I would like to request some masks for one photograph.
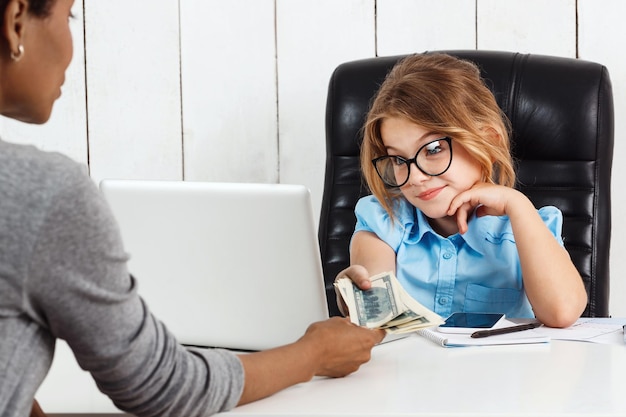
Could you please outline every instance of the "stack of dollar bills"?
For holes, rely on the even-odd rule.
[[[410,296],[398,281],[393,272],[385,272],[371,277],[371,288],[367,290],[361,290],[348,278],[340,278],[335,281],[334,285],[346,305],[352,323],[369,328],[379,328],[384,329],[389,333],[398,334],[412,332],[423,328],[441,325],[445,321],[437,314],[422,305]]]

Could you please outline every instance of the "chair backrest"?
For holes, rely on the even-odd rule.
[[[517,163],[518,187],[538,207],[553,205],[561,209],[564,215],[563,238],[567,249],[584,282],[589,299],[584,316],[607,316],[609,297],[609,254],[611,223],[611,207],[610,190],[614,129],[612,87],[607,69],[599,64],[576,59],[506,52],[469,50],[465,51],[440,51],[477,63],[484,79],[512,124],[512,152]],[[370,194],[362,180],[359,164],[359,152],[364,120],[372,99],[387,73],[402,56],[367,59],[344,63],[337,67],[330,80],[326,112],[326,145],[327,153],[324,192],[319,227],[321,253],[331,316],[339,314],[332,284],[337,273],[349,265],[349,243],[355,223],[354,208],[359,197]]]

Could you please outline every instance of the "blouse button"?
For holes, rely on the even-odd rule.
[[[448,252],[447,252],[443,254],[443,258],[447,260],[451,258],[452,258],[452,254]]]

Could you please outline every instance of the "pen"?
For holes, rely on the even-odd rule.
[[[539,322],[535,322],[508,327],[494,329],[484,330],[477,331],[471,334],[471,338],[479,338],[498,335],[506,334],[521,331],[533,329],[543,325]]]

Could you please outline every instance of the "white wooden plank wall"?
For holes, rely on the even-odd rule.
[[[85,0],[85,18],[88,125],[91,173],[96,182],[106,177],[122,178],[169,179],[182,179],[180,64],[178,1],[139,0],[135,1],[117,0],[98,1]]]
[[[505,50],[570,57],[576,57],[576,0],[553,0],[549,1],[539,0],[477,0],[477,49]]]
[[[328,82],[333,70],[342,62],[375,55],[375,35],[374,0],[277,0],[277,50],[279,95],[278,100],[279,115],[280,183],[301,183],[307,185],[311,190],[316,211],[320,205],[323,188],[325,156],[325,110]]]
[[[185,170],[185,179],[192,180],[251,182],[278,182],[277,96],[274,4],[274,0],[181,0],[181,24],[182,85]]]
[[[106,0],[84,0],[84,5],[78,0],[73,11],[80,18],[72,23],[75,40],[75,53],[61,97],[48,124],[34,127],[0,118],[0,135],[6,140],[33,143],[45,149],[58,150],[83,163],[88,163],[95,182],[107,177],[302,183],[311,188],[316,211],[321,203],[324,168],[324,117],[328,80],[333,69],[341,62],[367,57],[443,49],[495,49],[576,57],[604,63],[609,69],[615,90],[616,134],[613,186],[612,292],[611,315],[626,316],[626,257],[620,256],[626,249],[626,219],[619,215],[626,210],[626,192],[621,185],[626,176],[626,146],[619,139],[626,130],[622,116],[626,107],[626,59],[620,52],[626,49],[625,3],[621,0],[324,0]],[[95,388],[89,377],[78,369],[66,345],[60,342],[53,368],[37,396],[47,411],[111,411],[115,408]]]
[[[386,56],[433,50],[476,49],[476,0],[448,0],[444,1],[422,0],[377,0],[377,52],[379,56]]]

